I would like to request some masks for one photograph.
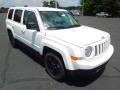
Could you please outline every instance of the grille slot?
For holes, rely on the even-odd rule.
[[[96,45],[95,45],[94,49],[95,47],[95,56],[96,56],[104,52],[108,47],[110,43],[110,40],[109,40],[107,41],[106,41],[100,44]]]
[[[95,46],[95,57],[97,54],[97,46]]]

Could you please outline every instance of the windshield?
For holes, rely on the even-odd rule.
[[[65,11],[40,11],[40,13],[42,20],[44,24],[44,27],[49,30],[63,29],[68,28],[76,27],[81,26],[79,24],[75,19],[69,12]]]

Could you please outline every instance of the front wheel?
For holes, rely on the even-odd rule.
[[[60,80],[64,78],[65,76],[65,70],[64,65],[61,59],[56,55],[52,53],[48,53],[46,54],[44,60],[45,58],[45,66],[46,70],[51,77],[57,80]]]

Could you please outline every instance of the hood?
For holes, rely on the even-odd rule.
[[[60,40],[73,44],[78,46],[82,46],[81,47],[92,43],[95,42],[99,41],[103,38],[101,37],[105,37],[106,38],[109,34],[106,32],[99,30],[98,29],[86,26],[79,26],[81,27],[73,28],[66,29],[52,30],[48,30],[46,31],[46,35],[50,35],[48,36],[53,37]]]

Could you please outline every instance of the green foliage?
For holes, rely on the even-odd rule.
[[[56,5],[55,1],[56,2],[55,0],[51,0],[50,2],[47,1],[43,1],[43,6],[46,7],[54,7],[54,9]],[[59,7],[58,1],[57,3],[57,7]]]
[[[93,12],[92,12],[94,9],[94,4],[92,0],[84,0],[84,6],[83,4],[84,8],[84,14],[87,15],[88,14],[89,15],[93,15]]]
[[[43,1],[43,6],[45,7],[49,7],[49,3],[47,1]]]
[[[120,0],[84,0],[84,15],[94,15],[99,12],[104,12],[102,11],[109,13],[111,15],[117,17],[115,16],[120,16]],[[82,0],[81,5],[83,4],[83,0]]]

